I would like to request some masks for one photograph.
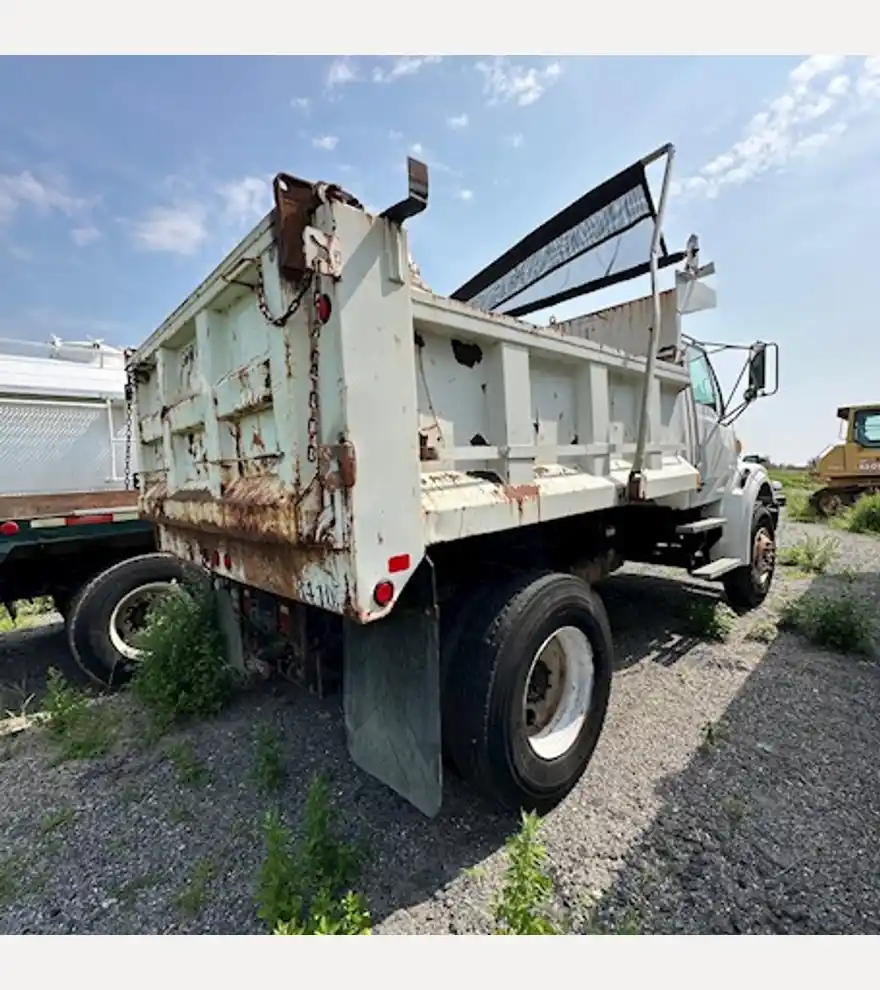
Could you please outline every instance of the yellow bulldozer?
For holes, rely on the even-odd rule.
[[[846,424],[844,441],[829,448],[820,455],[810,473],[820,486],[811,497],[811,502],[818,512],[825,516],[832,516],[854,503],[863,495],[880,491],[880,404],[843,406],[837,410],[837,417]]]

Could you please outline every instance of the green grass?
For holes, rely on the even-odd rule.
[[[778,626],[773,620],[761,620],[754,623],[744,636],[745,640],[767,644],[774,642],[778,634]]]
[[[168,754],[170,760],[181,783],[192,785],[202,785],[209,779],[208,769],[195,753],[190,743],[185,741],[176,743],[169,747]]]
[[[840,541],[832,537],[816,537],[808,536],[793,546],[780,549],[778,553],[778,561],[785,566],[796,567],[809,574],[823,574],[837,555]]]
[[[56,762],[97,757],[105,754],[111,749],[118,735],[118,719],[107,706],[95,703],[86,693],[68,684],[57,669],[51,668],[48,673],[44,710],[47,717],[47,730],[56,747]]]
[[[267,793],[277,792],[282,788],[286,777],[286,771],[281,746],[281,742],[276,731],[270,725],[259,725],[256,731],[254,766],[254,776],[260,789]]]
[[[787,503],[785,508],[786,516],[789,520],[797,522],[818,523],[824,522],[825,519],[812,504],[809,497],[810,493],[801,491],[793,491],[788,494]]]
[[[861,533],[880,534],[880,493],[862,496],[842,517],[843,527],[852,533]]]
[[[197,918],[203,911],[209,892],[209,886],[215,875],[215,868],[213,862],[208,858],[204,858],[196,862],[185,887],[177,896],[177,905],[186,918],[191,920]]]
[[[162,596],[150,611],[145,627],[137,640],[144,653],[134,678],[134,690],[159,730],[164,731],[175,724],[218,714],[231,700],[235,684],[234,672],[227,661],[224,640],[219,628],[213,595],[207,590],[190,591],[180,587],[175,593]]]
[[[40,624],[43,616],[54,613],[54,605],[50,597],[44,596],[29,600],[23,600],[16,602],[17,616],[15,622],[5,607],[0,604],[0,633],[34,626]]]
[[[20,888],[20,878],[22,865],[17,858],[8,855],[0,859],[0,906],[5,906],[13,902],[18,895]]]
[[[781,611],[779,626],[797,632],[816,645],[847,654],[869,655],[874,651],[873,606],[848,588],[841,595],[808,595],[787,603]]]
[[[40,831],[45,835],[50,835],[62,828],[72,823],[76,817],[75,811],[69,807],[63,807],[53,812],[49,812],[41,818],[40,825]]]
[[[546,871],[547,852],[539,838],[540,820],[534,813],[522,813],[520,830],[506,841],[507,864],[501,891],[493,903],[493,914],[496,935],[563,935],[561,928],[550,916],[549,905],[553,890],[553,880]]]
[[[735,627],[736,615],[725,603],[714,599],[698,599],[689,603],[685,615],[686,629],[689,634],[698,638],[718,642],[724,642],[730,635]]]
[[[329,805],[328,787],[323,778],[318,777],[312,782],[307,799],[301,834],[297,841],[283,824],[279,812],[273,809],[266,814],[263,824],[266,852],[259,876],[257,894],[258,915],[271,933],[279,935],[371,935],[370,915],[365,900],[351,888],[358,869],[355,849],[338,838],[333,814]]]

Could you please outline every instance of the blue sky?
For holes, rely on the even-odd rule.
[[[719,310],[687,319],[685,328],[696,336],[742,343],[761,338],[780,342],[781,393],[747,412],[738,427],[747,449],[800,461],[836,438],[835,408],[847,402],[880,400],[877,372],[874,243],[880,223],[880,60],[820,55],[807,58],[709,58],[281,57],[3,58],[0,70],[0,336],[38,339],[99,337],[116,344],[136,344],[149,334],[260,217],[269,205],[268,179],[278,171],[337,181],[379,210],[402,196],[407,152],[432,166],[429,211],[410,222],[413,253],[432,288],[448,293],[534,226],[592,186],[667,140],[678,146],[675,191],[665,232],[671,249],[682,246],[691,230],[700,234],[703,260],[716,260]],[[641,294],[646,287],[631,282],[626,293]]]

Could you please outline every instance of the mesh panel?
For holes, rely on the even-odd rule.
[[[61,493],[104,489],[119,486],[110,481],[111,469],[110,440],[106,406],[97,405],[91,408],[78,405],[18,403],[14,401],[0,402],[0,494]],[[124,446],[124,429],[121,434],[118,414],[115,423],[118,457]],[[121,471],[122,464],[118,461],[117,470]]]

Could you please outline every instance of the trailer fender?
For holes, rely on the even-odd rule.
[[[412,576],[392,612],[380,620],[362,625],[346,619],[344,631],[343,689],[346,734],[349,753],[355,764],[391,788],[429,817],[435,816],[442,804],[441,699],[439,613],[433,564],[426,556]]]

